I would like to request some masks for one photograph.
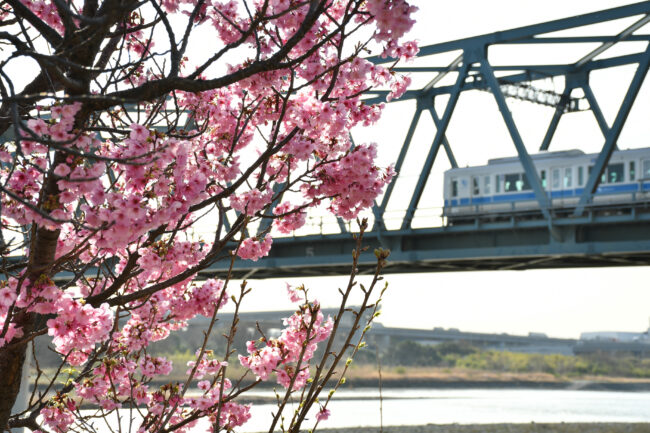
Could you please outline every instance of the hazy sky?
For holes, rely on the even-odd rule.
[[[387,326],[400,326],[417,328],[452,327],[470,331],[519,333],[544,332],[553,336],[577,337],[580,332],[604,330],[641,331],[647,329],[650,316],[650,267],[625,268],[420,274],[386,276],[390,286],[383,303],[383,314],[379,320]],[[633,3],[629,1],[603,0],[455,0],[451,1],[413,0],[420,8],[412,37],[424,45],[507,29]],[[490,93],[475,91],[461,95],[447,134],[460,165],[483,165],[489,158],[517,155]],[[377,142],[383,164],[394,162],[403,142],[414,108],[412,101],[389,104],[380,123],[369,129],[352,131],[356,143]],[[587,152],[597,152],[603,144],[603,138],[590,112],[564,115],[550,150],[579,148]],[[611,124],[634,70],[628,66],[591,74],[592,86],[607,119]],[[553,109],[518,101],[508,101],[516,122],[530,153],[535,152],[542,140]],[[596,45],[545,49],[516,46],[493,51],[495,62],[565,62],[578,59]],[[408,199],[435,131],[428,120],[420,122],[393,196]],[[650,78],[645,83],[619,140],[620,148],[649,146]],[[438,224],[442,201],[442,172],[450,167],[441,151],[422,198],[421,206],[424,210],[416,214],[415,225]],[[248,311],[291,308],[284,295],[284,280],[250,281],[255,293],[243,306]],[[345,285],[346,277],[291,280],[294,284],[305,282],[326,307],[337,305],[337,288]],[[397,199],[388,204],[395,218],[386,222],[388,226],[399,224],[401,213],[408,203]],[[602,33],[615,34],[634,22],[635,18],[601,26]],[[563,80],[548,80],[538,85],[562,92]],[[430,61],[436,65],[447,65],[457,54]],[[420,83],[433,77],[413,77],[414,81]],[[16,68],[25,69],[24,65],[17,63]],[[456,78],[451,73],[447,80]]]
[[[526,333],[533,331],[560,337],[578,337],[580,332],[601,330],[642,331],[647,328],[650,315],[650,267],[533,271],[508,271],[393,275],[385,277],[390,283],[380,320],[387,326],[430,328],[437,326],[457,328],[468,331]],[[424,45],[507,29],[633,3],[613,0],[549,0],[543,1],[514,0],[428,1],[414,2],[420,7],[413,35]],[[447,134],[460,166],[485,164],[490,157],[517,155],[490,93],[476,91],[461,95]],[[386,161],[395,161],[415,107],[409,102],[390,104],[380,124],[364,131],[354,131],[355,142],[378,142],[381,156]],[[587,152],[597,152],[603,143],[603,138],[590,112],[564,115],[550,150],[579,148]],[[592,74],[592,86],[607,119],[611,124],[635,68],[624,68]],[[524,102],[509,101],[516,122],[530,152],[539,147],[552,113],[551,109]],[[647,147],[650,127],[647,117],[650,112],[650,85],[647,78],[619,141],[620,148]],[[422,121],[414,138],[411,152],[400,175],[394,195],[399,196],[414,184],[424,155],[433,138],[434,128]],[[575,61],[596,45],[533,52],[517,47],[511,51],[495,52],[494,60],[513,63],[535,59],[537,63]],[[285,280],[251,281],[259,297],[247,304],[247,310],[289,308],[283,298]],[[431,215],[440,215],[442,172],[450,167],[441,152],[422,200],[423,206],[429,208],[416,223],[429,224]],[[345,284],[345,277],[292,280],[305,281],[326,306],[336,305],[336,289]],[[633,19],[600,26],[603,34],[616,34],[637,19]],[[541,84],[561,92],[563,80],[548,81]],[[407,203],[390,202],[396,218]],[[429,64],[443,65],[452,60],[453,56]],[[650,26],[641,32],[650,32]]]

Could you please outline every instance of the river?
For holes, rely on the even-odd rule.
[[[588,391],[574,390],[478,389],[386,389],[383,393],[383,426],[439,424],[460,424],[598,422],[615,423],[650,422],[650,392]],[[331,415],[329,419],[320,423],[318,428],[376,427],[381,424],[377,389],[361,389],[341,390],[329,404]],[[277,407],[272,404],[254,404],[251,410],[252,418],[236,431],[244,433],[267,431],[272,413]],[[120,409],[123,425],[122,433],[128,431],[125,424],[128,417],[128,411]],[[271,391],[248,392],[249,396],[274,396]],[[313,414],[311,420],[302,425],[305,430],[313,427]],[[287,418],[291,417],[293,408],[287,408],[284,413]],[[95,423],[98,432],[108,432],[106,428]],[[200,424],[194,431],[205,431],[207,426]]]
[[[581,391],[577,390],[473,389],[445,390],[437,389],[388,389],[383,391],[383,425],[452,424],[530,423],[589,422],[650,422],[650,392]],[[319,423],[321,428],[331,428],[380,425],[378,389],[341,390],[336,394],[337,398],[330,403],[331,416],[327,421]],[[263,431],[275,405],[255,405],[252,411],[253,417],[244,427],[246,432]]]

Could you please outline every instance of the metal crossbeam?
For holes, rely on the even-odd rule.
[[[522,73],[498,77],[499,83],[517,83],[557,77],[566,77],[576,72],[589,73],[593,71],[612,68],[621,66],[637,64],[644,59],[644,53],[637,53],[591,61],[577,70],[571,65],[511,65],[505,66],[493,65],[492,70],[497,71],[526,71]],[[387,90],[372,90],[364,101],[368,104],[372,104],[385,102],[386,96],[391,92]],[[412,67],[410,68],[395,68],[404,72],[439,72],[447,67],[424,67],[418,68]],[[470,82],[466,82],[460,91],[477,90],[482,90],[486,88],[486,83],[480,80]],[[416,99],[421,96],[421,90],[408,90],[398,101],[402,101]],[[441,86],[429,91],[438,95],[450,94],[453,86]],[[470,72],[477,71],[480,67],[476,66],[469,69]]]
[[[650,2],[645,1],[639,3],[615,8],[547,22],[463,39],[421,47],[417,56],[421,57],[459,50],[464,50],[470,45],[474,46],[481,45],[486,46],[490,45],[514,43],[520,44],[524,43],[542,43],[536,36],[544,34],[625,18],[637,15],[645,15],[650,14]],[[384,63],[392,61],[393,59],[375,56],[368,59],[377,63]],[[556,43],[576,43],[576,38],[555,38]],[[617,38],[613,35],[612,39]]]
[[[580,98],[573,98],[565,93],[561,94],[551,91],[539,89],[527,83],[521,84],[501,84],[500,88],[504,96],[556,108],[562,110],[562,112],[570,112],[585,111],[581,109]]]

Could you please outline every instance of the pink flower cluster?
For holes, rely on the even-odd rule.
[[[7,320],[7,315],[10,309],[16,302],[18,298],[17,291],[17,280],[14,278],[10,278],[8,282],[0,282],[0,332],[2,332]],[[4,335],[0,334],[0,349],[15,338],[19,338],[23,336],[23,331],[13,323],[10,322],[7,327]]]
[[[224,282],[221,280],[209,279],[201,284],[187,289],[184,297],[176,300],[172,307],[175,317],[180,320],[187,320],[193,318],[197,315],[202,315],[206,317],[211,317],[215,309],[219,309],[228,303],[229,298],[224,289]]]
[[[292,288],[290,284],[286,283],[287,292],[290,302],[294,303],[303,301],[302,300],[302,298],[299,293],[298,294],[300,288],[296,289]]]
[[[219,425],[229,431],[236,427],[240,426],[247,422],[251,418],[250,409],[251,405],[249,404],[244,405],[233,402],[227,402],[222,405],[220,418],[219,419]]]
[[[415,22],[410,16],[419,9],[409,4],[404,0],[367,0],[366,6],[371,15],[373,15],[377,24],[377,32],[374,38],[380,41],[398,40],[412,27]]]
[[[201,396],[189,397],[185,399],[185,403],[192,408],[207,413],[214,412],[221,401],[220,396],[222,393],[220,383],[216,386],[212,387],[210,381],[205,380],[198,382],[197,387],[205,392]],[[230,381],[226,379],[224,383],[223,391],[225,392],[233,386]]]
[[[403,76],[391,82],[391,91],[386,98],[386,101],[389,102],[393,99],[397,99],[401,97],[406,91],[411,82],[411,78],[407,76]]]
[[[272,242],[271,236],[267,234],[264,238],[259,239],[255,238],[248,238],[242,241],[237,253],[240,258],[255,261],[262,257],[267,256],[271,248]]]
[[[121,406],[119,398],[125,399],[130,397],[132,392],[138,404],[148,404],[151,397],[147,394],[148,386],[140,383],[135,380],[138,365],[133,359],[129,359],[122,357],[118,357],[114,359],[105,359],[103,363],[93,369],[90,377],[75,383],[75,391],[77,395],[91,402],[97,403],[106,410],[112,410]]]
[[[306,214],[303,210],[296,210],[299,208],[289,202],[284,202],[274,208],[273,213],[278,216],[273,222],[273,226],[281,233],[287,234],[300,228],[305,224]]]
[[[28,281],[22,284],[19,296],[15,300],[15,307],[24,308],[28,310],[42,314],[52,314],[57,312],[57,307],[55,303],[60,299],[63,293],[54,283],[51,279],[43,275],[35,282]],[[10,278],[8,282],[9,287],[15,296],[18,284],[18,280],[14,278]]]
[[[315,417],[318,422],[323,421],[328,419],[331,414],[330,410],[326,408],[322,407],[316,415]]]
[[[329,316],[325,321],[318,303],[304,305],[292,316],[284,320],[285,328],[279,338],[265,341],[265,346],[258,349],[255,341],[248,341],[247,346],[248,356],[238,355],[241,365],[250,369],[260,379],[264,381],[268,380],[271,373],[276,372],[277,382],[286,388],[297,390],[303,388],[309,378],[309,363],[313,356],[319,342],[328,338],[332,330],[333,322]]]
[[[319,183],[308,186],[302,189],[306,197],[313,199],[322,196],[334,197],[330,206],[331,211],[335,214],[347,219],[355,218],[361,210],[372,206],[374,200],[382,190],[385,185],[392,179],[394,172],[390,166],[385,172],[374,165],[374,159],[376,155],[376,145],[357,147],[339,161],[326,166],[315,175]]]
[[[57,316],[47,321],[48,334],[53,337],[53,343],[58,352],[68,356],[68,362],[72,365],[79,365],[85,363],[89,352],[94,348],[96,344],[107,340],[114,323],[114,315],[106,302],[98,308],[94,308],[90,305],[84,305],[81,301],[73,299],[70,295],[64,293],[54,304]]]
[[[419,51],[416,41],[409,41],[399,44],[393,41],[389,41],[386,45],[383,55],[387,57],[400,58],[409,61],[415,57]]]
[[[221,368],[225,367],[229,364],[224,361],[219,361],[213,357],[213,353],[209,350],[201,359],[196,369],[194,377],[197,379],[201,379],[207,375],[214,376],[218,374]],[[187,365],[189,367],[186,374],[189,376],[196,365],[197,365],[195,361],[188,361]],[[198,350],[196,354],[198,358],[199,352]]]
[[[17,297],[16,292],[16,288],[6,285],[0,287],[0,314],[6,314],[10,306],[15,302]]]
[[[172,370],[172,362],[164,358],[160,357],[152,357],[148,355],[140,359],[140,368],[143,376],[152,378],[158,375],[168,375]]]
[[[271,190],[261,191],[257,189],[254,189],[238,195],[234,195],[230,197],[230,202],[233,209],[250,216],[254,215],[259,211],[265,208],[271,201],[273,195]]]
[[[10,322],[7,327],[4,336],[0,338],[0,349],[15,338],[20,338],[24,335],[23,330],[14,323]],[[7,314],[0,314],[0,325],[5,326],[7,319]]]
[[[269,376],[276,368],[283,358],[282,350],[279,345],[273,346],[268,345],[261,349],[257,349],[254,341],[249,341],[247,344],[247,350],[250,355],[246,357],[239,355],[240,362],[243,366],[252,370],[258,378],[264,381],[268,380]]]
[[[68,427],[73,423],[75,418],[72,412],[75,408],[74,401],[67,399],[65,404],[48,405],[43,408],[40,413],[43,418],[44,423],[55,432],[60,433],[64,433],[68,431]]]
[[[58,14],[56,6],[53,2],[48,1],[36,0],[26,1],[22,0],[22,2],[29,6],[32,12],[33,12],[47,24],[62,34],[64,31],[64,26]]]
[[[208,419],[213,426],[217,420],[217,412],[220,412],[219,419],[219,426],[230,430],[235,427],[240,426],[250,419],[250,409],[251,405],[242,405],[231,401],[223,402],[220,396],[225,396],[224,392],[232,388],[232,382],[227,378],[223,380],[223,389],[220,381],[201,380],[197,383],[197,387],[204,392],[201,396],[185,397],[185,404],[190,407],[208,415]],[[195,378],[200,379],[206,376],[216,376],[222,368],[226,366],[227,362],[220,362],[213,357],[212,351],[206,351],[200,361],[198,365],[193,361],[188,362],[188,369],[187,373],[189,376],[196,365]]]

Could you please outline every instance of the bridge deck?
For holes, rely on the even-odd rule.
[[[580,218],[567,217],[554,220],[550,227],[546,220],[510,221],[420,229],[400,230],[367,233],[364,239],[370,250],[362,256],[359,266],[361,273],[372,273],[376,260],[371,250],[379,246],[392,250],[384,273],[442,272],[456,271],[526,269],[648,265],[650,261],[650,213],[622,215],[590,215]],[[260,278],[306,276],[343,275],[350,272],[352,250],[355,242],[350,234],[344,233],[275,239],[270,255],[256,262],[237,260],[234,273],[236,278]],[[225,273],[227,266],[224,261],[201,273],[206,277]]]

